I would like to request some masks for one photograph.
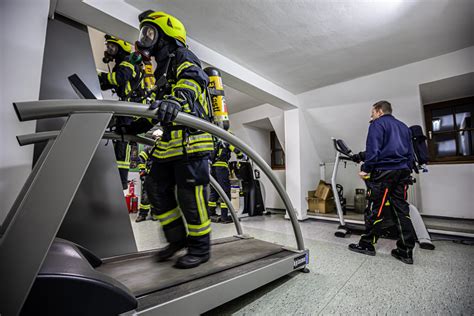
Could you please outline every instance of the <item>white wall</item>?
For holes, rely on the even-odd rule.
[[[2,146],[0,153],[0,223],[2,223],[31,170],[33,146],[20,147],[15,139],[17,135],[35,132],[35,122],[19,122],[12,105],[14,101],[38,100],[39,94],[43,55],[46,33],[47,21],[49,9],[49,0],[1,0],[0,5],[0,36],[1,49],[0,68],[2,72],[0,79],[0,142]]]
[[[269,166],[271,162],[270,131],[265,129],[253,127],[246,124],[263,119],[269,118],[277,135],[284,135],[284,127],[282,123],[283,110],[267,104],[236,113],[230,115],[231,129],[233,133],[261,155]],[[284,205],[269,179],[265,176],[263,172],[260,172],[261,176],[261,181],[265,189],[266,196],[264,205],[268,208],[279,208],[284,209]],[[274,173],[284,186],[285,184],[285,170],[275,170]]]
[[[354,203],[355,189],[360,188],[366,189],[364,182],[358,176],[360,165],[349,161],[345,163],[340,161],[336,181],[337,183],[342,185],[344,190],[344,195],[346,198],[347,205],[353,207]],[[334,166],[334,162],[330,162],[325,164],[325,181],[329,183],[331,182],[331,178]]]
[[[286,167],[287,191],[299,220],[303,220],[307,218],[307,191],[314,190],[321,176],[319,164],[321,160],[312,138],[311,131],[312,127],[307,117],[306,111],[302,109],[285,111],[285,122],[286,154],[287,160]]]
[[[332,162],[334,158],[334,151],[330,136],[344,139],[354,152],[364,150],[370,109],[372,104],[382,99],[386,99],[392,103],[395,116],[409,125],[417,124],[425,126],[420,98],[419,85],[425,83],[459,75],[474,71],[474,46],[465,49],[360,78],[307,92],[299,95],[300,103],[306,107],[307,119],[309,123],[313,142],[323,162]],[[474,218],[474,199],[471,192],[474,187],[474,164],[459,164],[457,165],[442,165],[430,166],[430,172],[420,176],[417,189],[419,193],[418,206],[423,213],[432,215]],[[340,179],[346,192],[353,191],[354,179]]]

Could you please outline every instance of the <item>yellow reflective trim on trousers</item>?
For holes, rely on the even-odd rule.
[[[131,147],[128,143],[126,149],[126,156],[125,161],[129,163],[130,163],[130,161]]]
[[[135,77],[136,77],[136,74],[134,66],[130,63],[126,61],[124,61],[120,63],[120,66],[124,66],[127,67],[132,70],[132,76]]]
[[[195,195],[197,207],[200,219],[200,222],[203,223],[206,221],[206,218],[205,218],[202,206],[200,190],[202,190],[203,186],[201,185],[195,187]]]
[[[211,222],[212,221],[208,220],[207,221],[200,225],[196,225],[188,224],[186,225],[188,229],[188,234],[191,236],[201,236],[207,234],[211,231]]]
[[[196,66],[196,65],[190,62],[186,61],[182,63],[177,69],[177,76],[178,78],[183,70],[192,66]]]
[[[206,230],[198,232],[188,231],[188,235],[190,236],[197,237],[205,235],[210,233],[211,231],[211,227],[209,226],[210,227],[206,229]]]
[[[117,161],[118,168],[121,169],[130,169],[130,162],[122,161]]]
[[[378,219],[380,220],[376,220],[373,225],[374,225],[382,221],[384,219]]]
[[[146,169],[146,164],[139,164],[137,165],[138,169]]]
[[[204,222],[204,223],[199,225],[189,224],[186,225],[189,229],[198,230],[205,228],[207,228],[210,224],[211,226],[211,221],[209,219]]]
[[[139,207],[141,209],[148,210],[152,207],[151,206],[150,204],[141,204],[140,202]]]
[[[225,203],[220,203],[220,207],[223,208],[228,208],[227,204]]]
[[[226,162],[220,161],[218,161],[214,163],[213,162],[212,166],[217,167],[224,167],[228,168],[228,164]]]
[[[157,215],[153,215],[153,219],[154,218],[159,220],[161,225],[164,226],[182,217],[178,207],[162,214]]]
[[[201,204],[203,211],[205,220],[209,220],[208,215],[208,210],[205,203],[205,199],[203,194],[203,190],[204,186],[201,186],[200,194],[201,196]]]
[[[216,204],[218,203],[209,201],[208,204],[209,207],[215,207],[218,205]]]

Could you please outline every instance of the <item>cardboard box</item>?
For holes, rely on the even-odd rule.
[[[308,210],[309,212],[326,214],[329,213],[334,213],[336,209],[334,198],[330,198],[326,200],[321,199],[319,198],[309,197],[307,198],[308,204]],[[308,191],[311,192],[313,191]]]
[[[313,197],[318,198],[324,200],[326,200],[334,196],[331,188],[331,185],[321,180],[320,181],[316,189]],[[308,197],[311,197],[309,194]]]

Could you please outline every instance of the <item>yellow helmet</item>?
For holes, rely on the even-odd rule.
[[[139,16],[140,22],[140,37],[139,42],[146,47],[150,47],[157,42],[158,34],[153,34],[153,30],[147,27],[149,24],[158,26],[166,35],[177,40],[186,46],[186,30],[182,22],[173,16],[164,12],[154,12],[150,10],[143,13]]]
[[[115,43],[119,45],[126,53],[131,53],[131,44],[115,37],[110,35],[105,35],[106,44],[107,43]]]

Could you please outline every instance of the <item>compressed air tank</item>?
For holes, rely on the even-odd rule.
[[[215,124],[226,130],[229,130],[230,125],[224,91],[224,88],[220,71],[216,68],[212,67],[208,67],[204,69],[204,70],[209,77],[210,82],[208,88],[210,100],[212,106],[213,118]]]

